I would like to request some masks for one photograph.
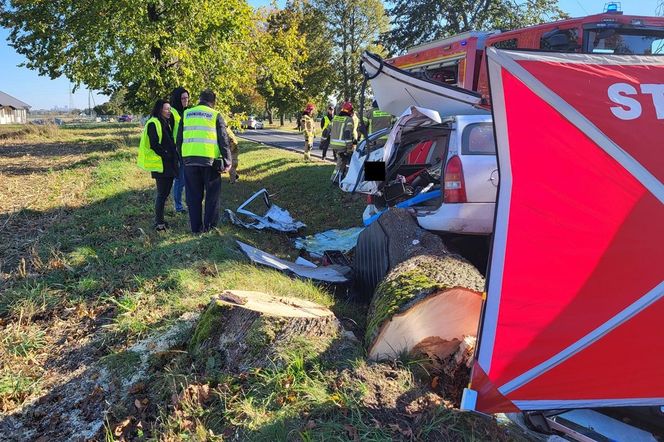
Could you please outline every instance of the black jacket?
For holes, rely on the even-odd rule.
[[[155,124],[149,124],[147,130],[151,149],[155,151],[161,158],[163,163],[163,173],[152,172],[152,178],[165,177],[176,177],[178,174],[178,155],[175,143],[172,137],[172,129],[171,122],[160,117],[159,119],[162,129],[162,139],[160,144]]]
[[[232,158],[225,121],[219,113],[216,121],[216,130],[217,142],[221,156],[221,160],[217,159],[213,160],[205,157],[190,156],[182,159],[186,166],[212,166],[215,170],[220,171],[226,167],[232,166]],[[181,119],[176,142],[178,154],[182,152],[184,117],[184,113]],[[198,103],[200,104],[207,105],[204,103]]]

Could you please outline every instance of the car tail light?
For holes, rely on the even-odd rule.
[[[453,156],[448,161],[445,168],[444,179],[444,203],[463,203],[467,202],[462,164],[460,158],[457,156]]]

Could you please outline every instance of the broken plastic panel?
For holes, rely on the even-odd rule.
[[[262,189],[254,194],[241,205],[237,208],[237,214],[233,213],[230,209],[225,209],[225,214],[233,224],[252,229],[261,230],[268,228],[279,231],[286,232],[295,232],[301,228],[307,227],[303,222],[294,220],[288,211],[272,203],[266,189]],[[257,214],[250,210],[249,206],[256,200],[264,202],[263,204],[257,203],[260,206],[253,210],[259,211],[264,204],[265,210],[263,215]],[[240,214],[252,219],[252,222],[245,222],[236,215]]]
[[[254,263],[265,265],[284,272],[289,272],[308,279],[333,283],[345,283],[349,281],[347,275],[351,273],[351,268],[335,265],[317,267],[311,262],[300,264],[287,261],[253,247],[240,241],[236,241],[240,248],[249,258]]]

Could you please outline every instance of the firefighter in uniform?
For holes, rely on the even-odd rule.
[[[302,114],[301,121],[301,126],[304,133],[305,142],[304,149],[304,160],[309,162],[310,158],[310,152],[312,149],[315,135],[314,128],[315,123],[313,118],[314,106],[312,103],[308,103],[305,108]]]
[[[345,175],[347,166],[359,140],[358,128],[359,120],[355,114],[352,103],[347,101],[342,106],[338,115],[333,118],[330,133],[330,147],[335,153],[337,157],[336,167],[332,177],[332,182],[340,182]]]
[[[232,165],[232,160],[226,127],[223,117],[214,108],[217,96],[210,90],[204,90],[200,95],[199,104],[184,111],[178,132],[177,146],[181,153],[185,169],[186,200],[189,211],[190,228],[193,233],[199,233],[209,230],[217,225],[219,218],[219,209],[221,186],[221,174],[228,171]],[[205,212],[203,216],[203,199],[205,203]]]
[[[330,134],[331,124],[334,117],[334,107],[330,105],[327,109],[327,113],[323,117],[321,120],[321,130],[322,130],[320,146],[322,159],[325,159],[327,151],[329,147],[330,143]],[[333,150],[333,156],[336,161],[336,156]]]
[[[365,113],[367,122],[368,120],[367,131],[369,135],[373,133],[392,126],[394,118],[391,114],[382,111],[378,109],[377,103],[374,99],[371,109]],[[385,134],[375,141],[373,149],[378,148],[383,146],[387,140],[389,134]]]

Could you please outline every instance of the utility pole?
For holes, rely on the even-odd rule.
[[[72,86],[71,81],[69,84],[68,91],[69,101],[68,108],[68,112],[70,112],[74,107],[73,101]]]

